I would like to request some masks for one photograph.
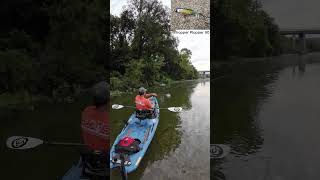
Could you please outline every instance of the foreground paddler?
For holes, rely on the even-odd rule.
[[[82,170],[84,176],[93,176],[92,172],[98,173],[94,176],[99,176],[106,177],[109,171],[109,163],[107,163],[109,158],[109,116],[107,111],[110,106],[109,85],[104,81],[98,83],[93,87],[91,91],[93,98],[93,104],[85,108],[82,113],[81,124],[81,128],[83,140],[84,144],[88,146],[81,154],[82,160],[84,161],[83,172]]]

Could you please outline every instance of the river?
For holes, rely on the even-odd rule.
[[[320,101],[320,55],[315,53],[301,56],[295,55],[284,55],[263,60],[220,66],[219,70],[221,77],[213,81],[213,118],[213,123],[211,127],[211,143],[224,144],[231,146],[231,153],[223,159],[211,160],[212,179],[221,180],[302,180],[320,179],[320,142],[320,113],[319,109]]]
[[[162,110],[160,114],[160,121],[154,138],[145,156],[142,160],[137,170],[129,175],[129,179],[195,179],[209,179],[210,173],[209,145],[210,141],[210,81],[200,80],[174,83],[171,86],[149,89],[160,94],[159,99],[160,107],[179,106],[184,108],[183,112],[178,113]],[[52,146],[43,145],[36,148],[25,150],[13,150],[9,149],[5,146],[5,142],[8,137],[17,135],[34,137],[57,141],[68,142],[79,142],[81,137],[80,125],[81,111],[90,103],[89,99],[82,99],[70,104],[60,103],[41,103],[32,105],[34,108],[29,108],[30,105],[24,105],[18,108],[4,108],[0,109],[0,113],[1,125],[0,130],[1,150],[0,157],[2,161],[0,166],[3,178],[8,179],[17,179],[32,180],[39,179],[56,180],[63,175],[70,168],[72,164],[77,162],[79,158],[79,148],[74,147]],[[110,114],[111,130],[111,141],[112,143],[124,125],[124,121],[128,119],[133,110],[131,109],[122,109],[120,110],[112,110]],[[112,98],[112,103],[132,105],[135,94],[126,94],[119,97]],[[113,170],[111,179],[120,179],[117,170]],[[168,93],[172,94],[170,98],[163,95]]]

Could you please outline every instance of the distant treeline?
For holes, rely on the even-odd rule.
[[[42,1],[22,0],[2,0],[0,4],[1,29],[0,30],[0,94],[5,93],[18,93],[51,96],[61,96],[73,94],[82,89],[90,86],[97,81],[109,78],[106,60],[106,43],[108,26],[107,23],[108,20],[106,7],[108,2],[104,0],[80,1],[67,0],[61,1],[48,0]]]
[[[112,61],[111,86],[112,90],[126,90],[140,86],[151,86],[160,83],[168,83],[172,80],[194,79],[198,77],[198,73],[190,61],[192,52],[187,49],[178,50],[178,41],[173,36],[170,30],[169,10],[164,7],[161,2],[154,0],[131,0],[128,5],[119,16],[111,16],[111,57]]]
[[[214,0],[211,9],[214,15],[214,39],[213,43],[214,51],[213,55],[215,59],[225,60],[232,56],[241,57],[260,57],[280,54],[282,50],[281,39],[278,26],[274,22],[274,21],[262,8],[261,3],[257,0]]]

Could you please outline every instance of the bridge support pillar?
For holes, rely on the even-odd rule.
[[[295,42],[296,40],[295,35],[292,35],[292,47],[295,51]]]
[[[300,33],[299,36],[299,41],[302,45],[302,52],[305,52],[306,50],[306,41],[305,34],[304,33]]]

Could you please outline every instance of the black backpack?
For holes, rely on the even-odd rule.
[[[131,155],[132,154],[136,153],[140,151],[139,143],[140,145],[141,141],[138,139],[134,139],[134,141],[130,144],[126,145],[128,146],[123,146],[120,144],[120,140],[119,142],[116,146],[115,144],[115,152],[118,153],[122,153]]]

